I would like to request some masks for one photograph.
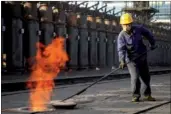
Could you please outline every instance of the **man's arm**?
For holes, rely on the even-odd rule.
[[[146,37],[149,42],[150,42],[151,46],[155,46],[155,40],[153,35],[149,30],[142,26],[141,29],[142,35]]]
[[[125,62],[125,59],[126,47],[123,37],[120,35],[118,36],[117,45],[117,49],[119,58],[119,62]]]

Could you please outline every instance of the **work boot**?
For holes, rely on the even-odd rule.
[[[156,101],[156,99],[150,95],[146,96],[144,98],[145,101]]]
[[[139,102],[139,97],[134,97],[136,96],[132,97],[132,102]]]

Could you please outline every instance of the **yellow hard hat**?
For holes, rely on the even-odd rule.
[[[120,18],[120,24],[128,24],[133,22],[132,16],[128,13],[123,14]]]

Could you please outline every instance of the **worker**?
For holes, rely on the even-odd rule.
[[[147,53],[144,53],[147,51],[146,47],[143,42],[143,36],[149,41],[151,50],[153,50],[157,47],[155,45],[155,41],[154,37],[151,32],[141,25],[134,25],[133,23],[133,19],[131,15],[132,14],[126,13],[120,17],[120,23],[122,27],[123,30],[120,32],[117,41],[117,47],[119,58],[120,65],[118,66],[122,69],[127,65],[129,72],[131,76],[131,80],[132,98],[132,102],[138,102],[141,96],[140,92],[141,86],[141,80],[144,84],[144,100],[153,101],[156,99],[151,96],[150,77],[149,70],[147,62]],[[140,58],[136,59],[134,59],[138,56]],[[139,56],[143,54],[144,55],[140,57]]]

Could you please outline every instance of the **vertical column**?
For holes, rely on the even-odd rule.
[[[79,52],[78,56],[79,68],[88,68],[88,44],[89,40],[87,28],[87,16],[85,15],[80,15],[80,18],[78,20],[78,26],[79,24],[78,28],[79,36],[80,36],[78,48],[79,51],[78,54]]]
[[[26,65],[26,69],[30,69],[30,68],[34,63],[34,57],[36,56],[37,46],[36,48],[36,43],[39,42],[39,36],[41,35],[41,31],[39,31],[38,12],[37,14],[37,3],[33,2],[25,2],[24,5],[24,20],[25,20],[23,24],[24,26],[25,31],[24,36],[24,47],[23,45],[24,49],[24,56],[26,61],[25,63]]]
[[[67,49],[66,44],[68,36],[67,34],[66,25],[66,15],[65,11],[61,10],[56,9],[58,8],[53,7],[53,17],[54,27],[54,31],[55,35],[59,37],[59,36],[65,38],[65,41],[64,48]]]
[[[107,41],[106,48],[106,57],[107,67],[112,68],[114,65],[114,52],[113,43],[114,35],[112,33],[112,25],[111,21],[110,21],[106,19],[105,22],[105,26],[107,27],[105,27],[107,31],[106,32]]]
[[[42,33],[40,38],[40,42],[41,42],[45,45],[47,45],[51,43],[53,39],[54,35],[54,27],[52,21],[52,9],[51,7],[47,7],[49,6],[45,3],[41,3],[39,9],[40,26],[40,29]]]
[[[96,20],[97,24],[96,29],[97,27],[99,41],[98,52],[98,58],[99,66],[102,68],[106,66],[106,36],[105,32],[104,21],[102,21],[100,17],[97,17]]]
[[[21,6],[20,2],[6,2],[3,7],[3,11],[5,11],[4,19],[4,23],[6,26],[6,33],[4,35],[5,39],[4,40],[4,46],[6,54],[7,64],[7,69],[10,71],[14,71],[23,69],[23,35],[24,32],[22,18],[21,20],[22,14],[22,4]]]
[[[88,53],[89,67],[91,68],[95,68],[97,65],[97,35],[96,24],[95,20],[96,22],[95,18],[90,15],[87,16],[88,24],[88,30],[89,44],[88,49],[89,55]]]
[[[120,29],[115,19],[112,21],[112,29],[113,39],[114,37],[113,42],[114,56],[114,66],[118,66],[119,64],[119,60],[117,48],[117,41],[120,30]]]
[[[4,36],[6,29],[6,27],[4,23],[4,15],[2,15],[1,22],[1,64],[2,72],[5,72],[6,68],[6,53],[4,49],[5,48],[4,45],[5,47],[4,42]],[[3,4],[3,3],[2,2],[2,4]],[[2,10],[3,10],[3,9],[2,8]]]
[[[54,28],[54,30],[57,36],[67,37],[66,36],[66,16],[65,11],[59,10],[57,8],[53,7],[53,22],[55,23]]]
[[[69,59],[68,66],[70,68],[78,68],[78,41],[80,38],[78,34],[77,21],[77,15],[74,13],[70,13],[69,15],[68,13],[67,20],[67,32],[68,36],[67,43],[67,51],[69,55]]]

